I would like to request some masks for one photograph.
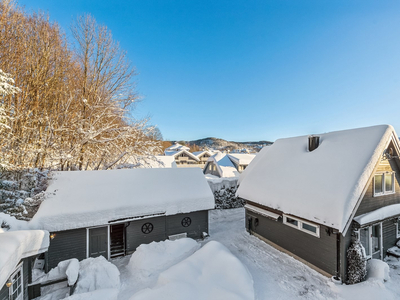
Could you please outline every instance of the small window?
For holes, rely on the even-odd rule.
[[[370,240],[369,227],[365,227],[367,228],[362,228],[360,229],[360,233],[359,238],[360,236],[360,241],[364,248],[366,253],[365,253],[367,257],[371,256],[370,249]]]
[[[10,299],[17,300],[22,300],[24,296],[23,293],[23,285],[22,270],[22,266],[20,265],[17,270],[10,277],[12,284],[9,289],[9,291]]]
[[[144,234],[148,234],[152,232],[154,227],[153,228],[153,224],[148,222],[148,223],[143,224],[141,230]]]
[[[387,194],[390,194],[395,192],[395,173],[393,172],[387,172],[389,173],[376,174],[374,177],[374,196],[379,196]]]
[[[320,226],[316,224],[299,219],[291,216],[283,215],[283,223],[287,225],[309,234],[318,237],[320,237]]]
[[[181,222],[181,225],[184,227],[189,227],[191,224],[191,218],[189,217],[184,217]]]

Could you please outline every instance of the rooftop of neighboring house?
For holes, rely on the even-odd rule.
[[[214,197],[200,168],[145,168],[143,169],[129,169],[98,171],[82,171],[56,172],[47,189],[48,197],[42,203],[38,211],[29,224],[33,228],[55,231],[102,225],[114,220],[129,218],[139,218],[152,215],[169,215],[209,209],[214,209]]]
[[[177,151],[184,150],[189,151],[190,149],[189,147],[182,145],[176,142],[175,144],[165,149],[165,151]]]
[[[166,151],[164,152],[165,156],[169,156],[176,157],[183,153],[195,160],[198,161],[199,161],[199,158],[197,156],[190,152],[183,149],[182,150],[176,151]]]
[[[20,230],[18,231],[11,231],[0,233],[0,288],[4,285],[9,277],[22,259],[41,253],[46,252],[49,246],[49,234],[47,231],[39,230]]]
[[[229,153],[228,155],[229,157],[235,164],[240,165],[249,165],[256,155],[257,154],[253,154],[235,153]]]
[[[236,168],[232,162],[229,158],[227,154],[219,152],[208,158],[208,162],[212,162],[216,165],[218,172],[220,175],[220,177],[238,177],[239,173]]]
[[[321,224],[338,229],[341,233],[348,228],[349,220],[369,181],[376,166],[381,159],[384,151],[392,140],[398,148],[399,142],[392,125],[380,125],[369,127],[319,134],[319,146],[313,151],[308,151],[309,136],[302,136],[277,140],[273,145],[263,148],[244,172],[240,176],[237,196],[271,208]]]

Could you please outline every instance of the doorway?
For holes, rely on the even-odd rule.
[[[97,257],[103,255],[106,259],[110,258],[108,256],[108,226],[103,226],[105,227],[89,228],[88,231],[88,257]]]
[[[125,224],[124,223],[120,224],[110,225],[110,256],[111,258],[125,255]]]

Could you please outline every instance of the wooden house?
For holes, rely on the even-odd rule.
[[[255,154],[241,153],[229,153],[228,156],[236,168],[239,173],[240,171],[240,173],[244,171],[254,158],[256,156]]]
[[[164,152],[166,156],[170,156],[174,157],[177,166],[180,167],[198,167],[200,162],[200,159],[195,155],[188,151],[184,149],[182,149],[178,151],[166,151]]]
[[[214,154],[208,151],[198,151],[196,152],[191,153],[196,156],[199,160],[199,162],[198,162],[200,167],[204,167],[208,160],[208,158],[212,156]]]
[[[13,231],[0,233],[0,300],[7,300],[11,299],[16,300],[22,300],[33,299],[32,295],[29,295],[29,285],[32,281],[32,271],[36,257],[42,253],[47,251],[49,244],[49,233],[41,230],[23,230],[19,231]]]
[[[208,158],[207,162],[203,170],[204,175],[205,174],[210,174],[219,177],[238,177],[239,173],[227,154],[220,152],[218,152],[212,156]]]
[[[108,259],[117,256],[129,254],[135,251],[140,244],[186,236],[197,239],[202,237],[204,233],[208,233],[208,211],[214,208],[214,197],[200,169],[196,168],[152,168],[150,169],[125,169],[119,170],[62,172],[57,173],[47,189],[49,196],[41,205],[38,211],[31,221],[31,227],[45,229],[51,232],[51,244],[45,256],[46,262],[46,271],[54,267],[61,261],[72,258],[83,259],[102,255]]]
[[[264,148],[242,174],[239,180],[238,196],[246,200],[246,230],[277,248],[288,253],[328,276],[336,275],[346,282],[347,272],[347,263],[346,252],[353,239],[359,239],[365,248],[368,259],[373,258],[383,259],[388,249],[394,246],[400,235],[400,185],[399,140],[392,126],[387,125],[340,131],[310,136],[304,136],[277,140],[272,146]]]

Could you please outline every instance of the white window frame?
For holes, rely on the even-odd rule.
[[[375,197],[384,196],[382,195],[394,194],[395,192],[395,172],[393,171],[394,172],[390,172],[378,173],[374,174],[373,187],[373,196]],[[382,192],[380,193],[376,193],[375,190],[375,176],[380,176],[383,175],[382,184]],[[391,176],[392,178],[392,191],[386,191],[386,186],[385,179],[386,181],[386,176]]]
[[[284,224],[297,229],[301,231],[309,234],[316,237],[320,238],[320,225],[299,219],[299,218],[288,215],[283,214],[283,224]],[[306,224],[310,226],[312,226],[316,228],[316,232],[315,233],[306,229],[303,228],[302,224]],[[297,221],[297,226],[287,222],[287,218],[289,218]]]
[[[382,261],[383,257],[383,226],[382,222],[377,223],[373,224],[372,225],[361,228],[358,230],[357,231],[357,238],[360,243],[361,243],[360,239],[361,233],[360,235],[360,230],[363,229],[368,228],[369,248],[369,250],[368,248],[370,254],[366,256],[367,261],[368,260],[372,258],[374,254],[372,248],[372,227],[378,225],[380,225],[380,238],[379,236],[380,244],[380,258]]]
[[[16,268],[14,272],[10,275],[10,281],[20,270],[21,276],[21,293],[16,299],[16,300],[20,300],[24,299],[24,283],[23,276],[24,278],[23,269],[23,262],[21,262]],[[14,293],[13,286],[12,284],[9,288],[9,299],[12,299],[13,291]]]

